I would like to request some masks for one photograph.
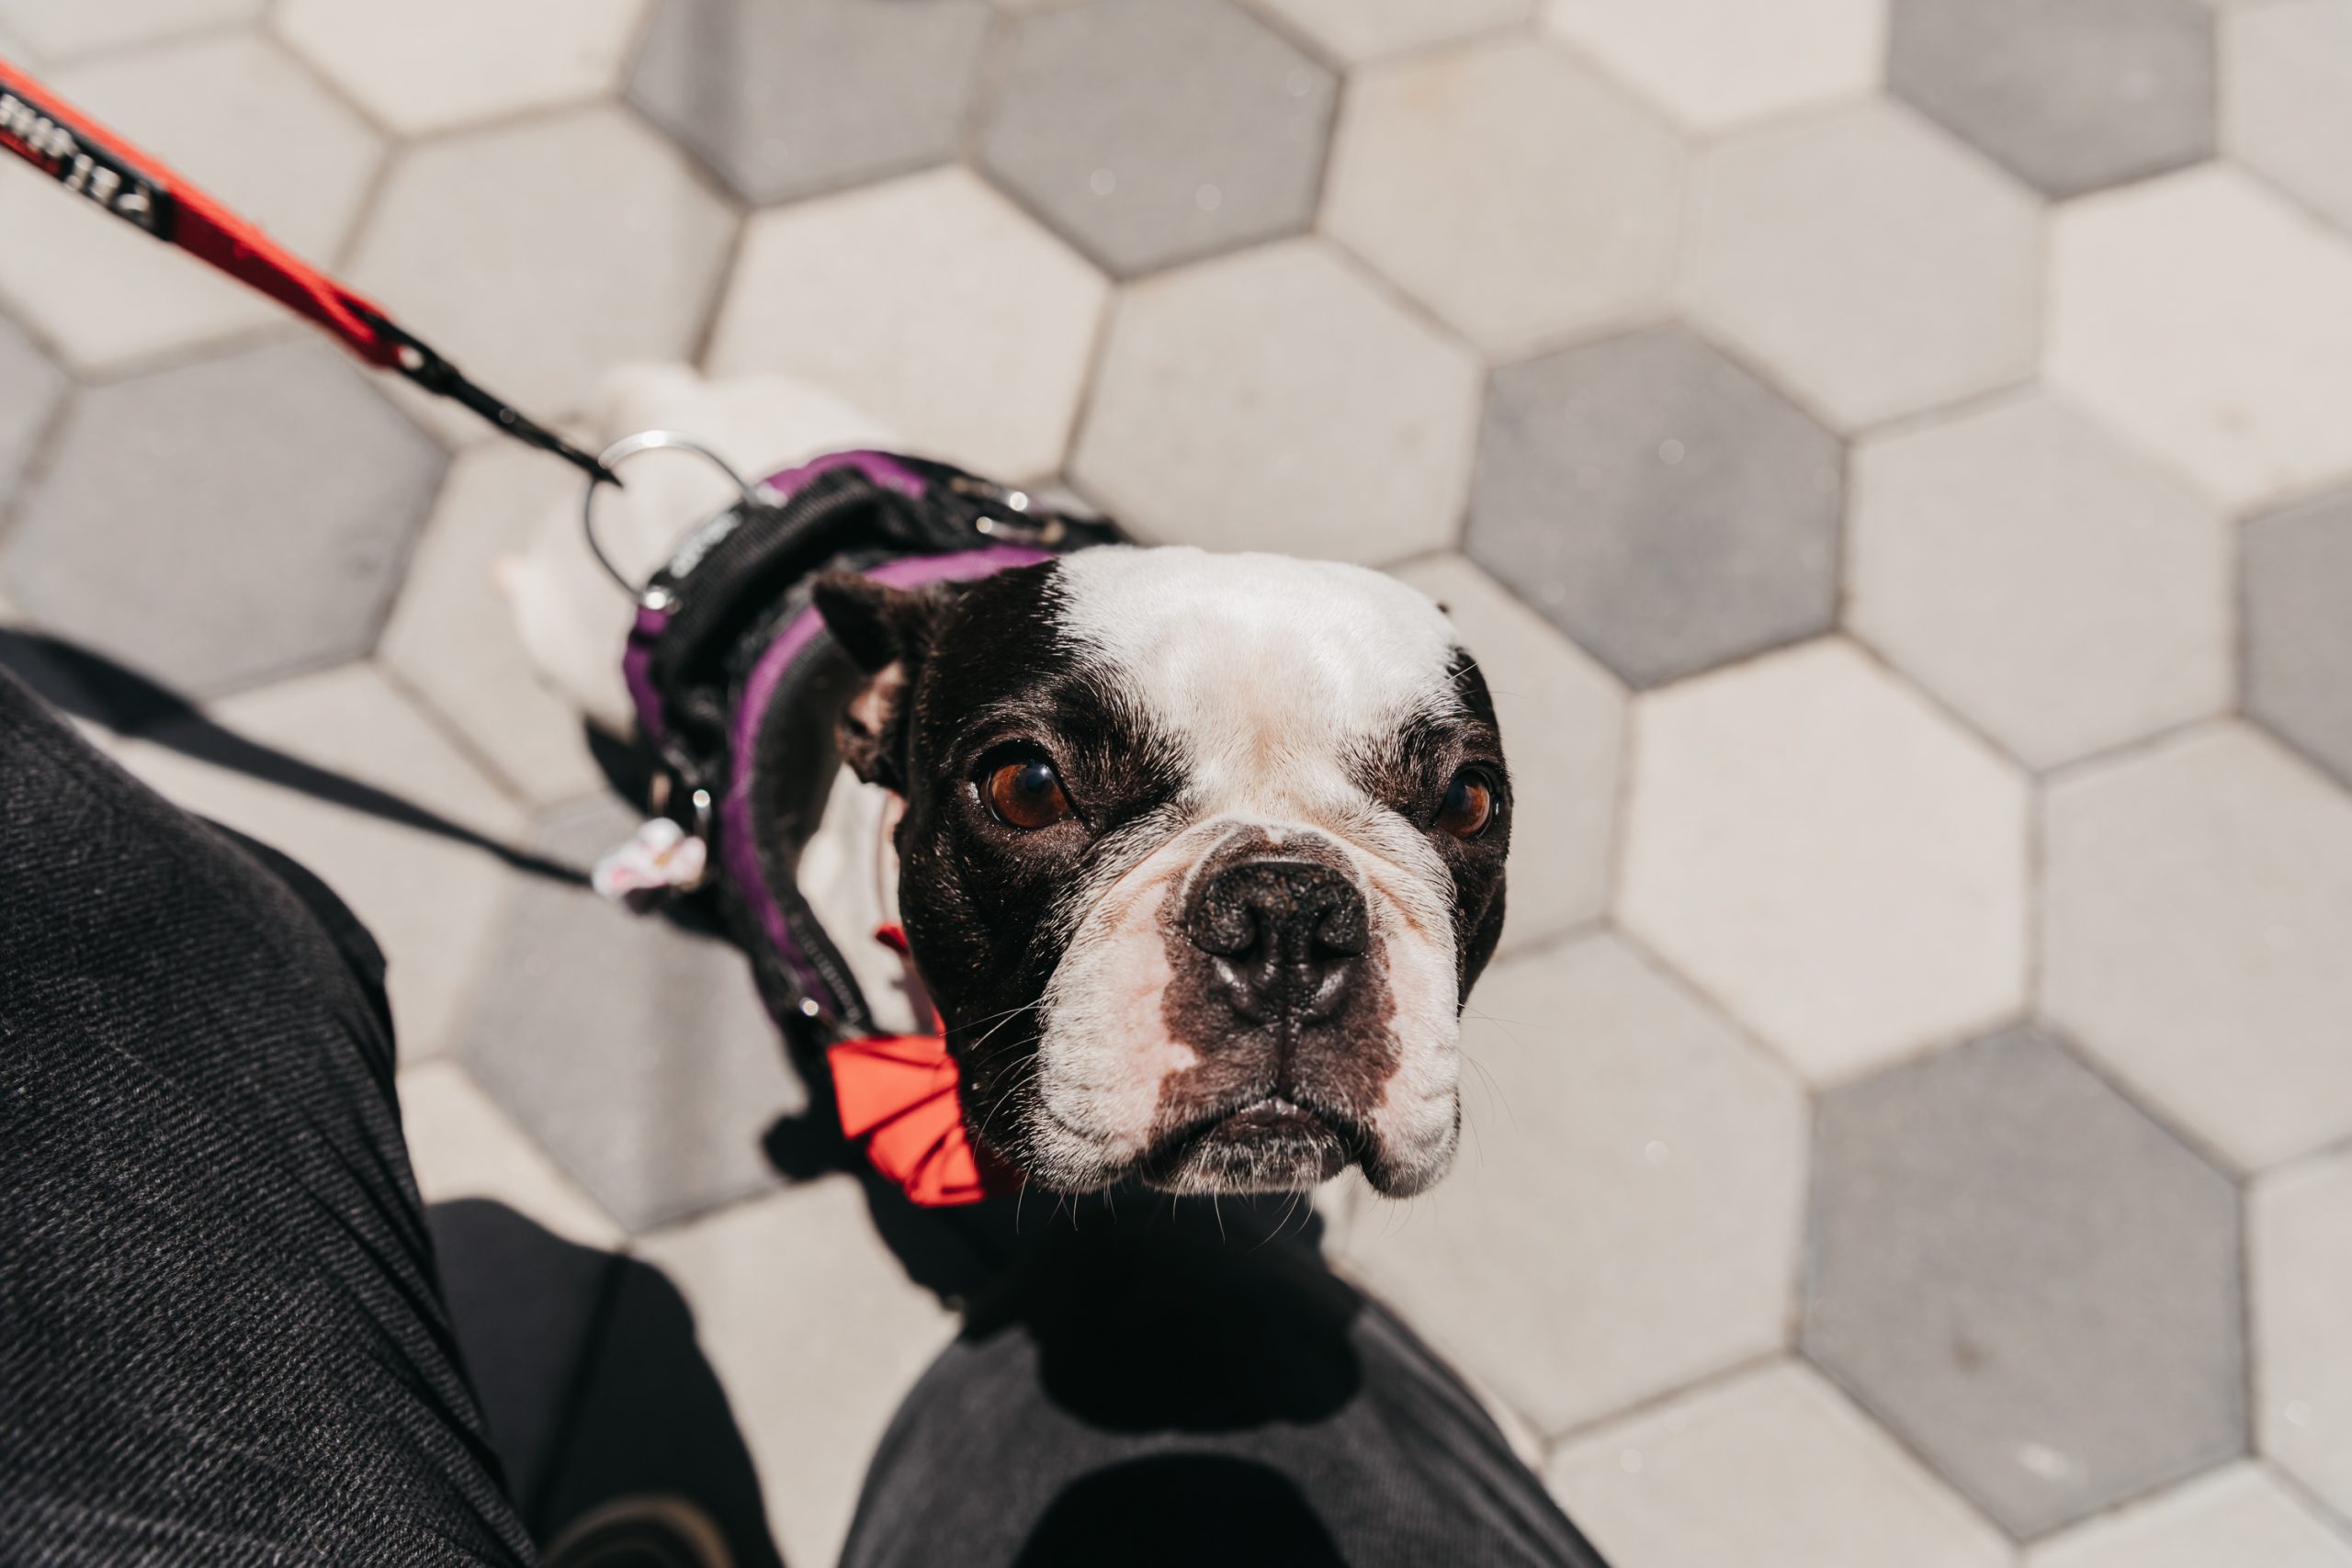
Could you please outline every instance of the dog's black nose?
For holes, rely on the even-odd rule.
[[[1202,889],[1188,918],[1187,932],[1194,945],[1213,957],[1234,1010],[1254,1021],[1318,1018],[1335,1008],[1351,987],[1369,942],[1369,915],[1363,897],[1346,876],[1324,865],[1306,861],[1264,859],[1242,862],[1216,874]]]

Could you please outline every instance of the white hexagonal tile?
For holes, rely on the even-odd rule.
[[[1351,64],[1509,27],[1534,14],[1536,0],[1258,0],[1261,8],[1295,27],[1339,60]]]
[[[0,26],[21,35],[33,49],[52,61],[131,45],[153,42],[259,18],[268,0],[0,0]]]
[[[1697,320],[1747,352],[1838,425],[1851,430],[2019,381],[2031,370],[2036,345],[2040,210],[2034,197],[1987,162],[1894,104],[1875,102],[1759,128],[1713,146],[1699,164],[1681,281],[1687,306]]]
[[[498,584],[503,558],[523,555],[551,509],[575,513],[582,482],[575,471],[532,450],[503,442],[469,449],[454,464],[417,547],[378,650],[388,665],[489,761],[518,795],[536,804],[552,804],[601,790],[606,779],[586,746],[582,716],[572,703],[539,678],[516,630],[514,611]]]
[[[2245,506],[2352,471],[2352,423],[2340,415],[2352,402],[2352,242],[2226,165],[2210,164],[2089,197],[2061,207],[2052,221],[2045,376],[2122,434],[2186,471],[2223,501]]]
[[[788,1563],[829,1562],[837,1557],[867,1463],[899,1399],[955,1332],[956,1320],[929,1292],[913,1284],[876,1234],[861,1189],[847,1179],[831,1178],[766,1197],[647,1240],[639,1255],[664,1272],[684,1295],[694,1314],[697,1341],[721,1382],[762,1479],[768,1523]]]
[[[413,1062],[443,1049],[485,950],[510,874],[486,849],[359,811],[305,790],[197,760],[173,747],[210,743],[175,723],[119,749],[124,765],[177,805],[226,824],[299,860],[329,885],[368,927],[389,960],[388,985],[402,1060]],[[493,841],[513,842],[522,825],[517,810],[372,669],[356,665],[240,695],[210,710],[217,725],[262,750],[245,755],[254,768],[286,774],[288,761],[325,773],[294,780],[315,790],[377,792],[380,806],[404,805]]]
[[[686,358],[700,333],[736,228],[735,215],[704,184],[677,149],[618,108],[597,107],[442,138],[410,147],[396,161],[356,245],[347,276],[413,331],[454,357],[473,378],[541,420],[560,417],[584,403],[598,372],[617,362]],[[434,422],[464,439],[487,428],[447,405],[435,404]]]
[[[1551,0],[1545,16],[1552,31],[1578,46],[1665,109],[1681,125],[1710,132],[1752,118],[1870,93],[1883,77],[1887,0],[1783,0],[1768,7],[1736,0]]]
[[[566,1238],[594,1248],[616,1249],[626,1242],[623,1230],[567,1177],[458,1065],[447,1061],[428,1061],[403,1069],[396,1078],[402,1132],[420,1193],[428,1205],[471,1198],[498,1201]]]
[[[1657,316],[1665,311],[1686,161],[1680,143],[1647,108],[1546,40],[1517,38],[1375,66],[1355,76],[1341,109],[1324,204],[1324,228],[1491,354],[1519,355],[1564,337]]]
[[[2220,1469],[2038,1544],[2024,1558],[2025,1568],[2216,1568],[2225,1563],[2254,1568],[2352,1568],[2352,1541],[2338,1534],[2272,1477],[2253,1464],[2237,1464]]]
[[[1408,1208],[1372,1207],[1353,1226],[1345,1261],[1445,1352],[1548,1433],[1591,1420],[1785,1343],[1803,1222],[1805,1111],[1798,1084],[1707,1008],[1616,939],[1605,935],[1496,965],[1478,985],[1464,1017],[1464,1140],[1453,1172]]]
[[[2250,728],[2231,723],[2199,729],[2143,754],[2068,778],[2051,792],[2046,805],[2042,987],[2049,1016],[2151,1102],[2243,1168],[2261,1169],[2352,1133],[2352,1050],[2346,1047],[2352,998],[2352,801],[2311,767]]]
[[[1564,1447],[1547,1469],[1547,1483],[1561,1504],[1617,1568],[1999,1568],[2012,1562],[2007,1540],[1811,1371],[1781,1362],[1683,1397]]]
[[[1072,457],[1071,476],[1088,493],[1150,539],[1231,549],[1264,549],[1374,563],[1401,559],[1451,544],[1466,491],[1479,396],[1479,368],[1469,352],[1406,312],[1323,243],[1298,240],[1211,261],[1127,287],[1114,301],[1091,407]]]
[[[2221,136],[2223,149],[2346,229],[2352,229],[2352,162],[2344,152],[2352,143],[2352,0],[2286,0],[2233,10],[2219,23]]]
[[[1396,574],[1443,604],[1480,667],[1501,725],[1515,800],[1506,930],[1500,951],[1506,955],[1531,948],[1599,916],[1606,899],[1610,846],[1615,816],[1625,702],[1624,689],[1615,679],[1468,560],[1452,554],[1412,563]]]
[[[2028,788],[2020,773],[1849,645],[1824,639],[1653,693],[1635,701],[1619,913],[1628,929],[1666,955],[1818,1083],[1850,1075],[1932,1042],[1962,1036],[2018,1010],[2025,998]]]
[[[829,387],[896,427],[918,448],[1007,480],[1029,480],[1059,468],[1109,285],[1092,266],[964,168],[950,167],[775,210],[753,219],[744,237],[708,356],[715,375],[778,370]]]
[[[2352,1152],[2340,1152],[2279,1171],[2257,1184],[2249,1205],[2248,1265],[2256,1400],[2254,1423],[2259,1449],[2345,1517],[2352,1520],[2352,1353],[2347,1353],[2346,1301],[2352,1301]]]
[[[2224,708],[2232,695],[2232,537],[2229,521],[2201,495],[2064,405],[2036,396],[1863,445],[1854,455],[1848,541],[1849,626],[2030,765],[2050,767]]]
[[[279,34],[390,130],[408,137],[441,130],[475,119],[560,105],[597,96],[614,88],[645,9],[645,0],[503,0],[490,6],[472,0],[285,0],[273,17]]]
[[[51,76],[56,93],[193,180],[306,260],[331,265],[368,193],[382,150],[379,139],[282,49],[263,38],[237,33],[98,61]],[[186,254],[161,244],[11,158],[0,171],[0,294],[75,367],[93,369],[294,319],[281,307]]]

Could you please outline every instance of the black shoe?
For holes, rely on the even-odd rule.
[[[544,1568],[732,1568],[733,1559],[718,1527],[697,1505],[675,1495],[645,1495],[621,1498],[587,1514],[568,1527],[544,1553]]]

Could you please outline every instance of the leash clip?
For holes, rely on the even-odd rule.
[[[679,433],[651,429],[626,436],[609,446],[594,459],[599,468],[611,475],[619,462],[650,450],[681,450],[701,457],[721,471],[735,487],[746,511],[769,504],[770,497],[745,479],[714,449]],[[602,482],[592,479],[583,494],[582,515],[584,538],[596,561],[623,591],[647,609],[659,610],[673,607],[676,598],[671,591],[652,582],[641,587],[623,573],[601,545],[595,530],[595,502]],[[734,525],[714,531],[717,523],[738,515],[732,508],[704,527],[670,562],[670,570],[679,574],[691,569],[688,551],[696,558]]]

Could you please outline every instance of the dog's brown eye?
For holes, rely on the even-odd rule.
[[[1496,791],[1491,778],[1479,769],[1466,769],[1456,774],[1449,786],[1437,818],[1436,828],[1460,840],[1476,839],[1489,826],[1496,810]]]
[[[1071,807],[1052,763],[1035,758],[1005,763],[995,768],[983,782],[983,795],[993,814],[1002,822],[1018,829],[1032,830],[1046,828],[1072,815]]]

